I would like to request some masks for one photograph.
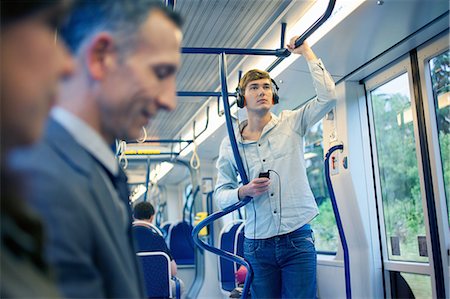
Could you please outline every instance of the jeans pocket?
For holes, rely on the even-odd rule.
[[[244,242],[244,253],[252,254],[253,253],[258,249],[259,245],[259,244],[258,240],[245,239]]]
[[[297,235],[290,236],[290,242],[291,246],[297,250],[304,252],[315,251],[314,238],[311,230],[310,232]]]

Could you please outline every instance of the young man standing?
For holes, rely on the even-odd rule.
[[[309,128],[322,118],[334,107],[336,99],[333,80],[320,61],[306,43],[295,49],[295,40],[299,37],[293,37],[287,48],[293,53],[303,55],[308,63],[316,91],[317,97],[296,111],[283,111],[278,117],[269,111],[278,99],[275,88],[268,72],[250,69],[240,80],[239,87],[241,106],[246,106],[248,119],[240,124],[240,133],[236,134],[238,145],[249,179],[249,184],[239,186],[236,176],[237,170],[229,139],[225,139],[221,145],[219,158],[217,162],[218,175],[215,193],[219,206],[224,208],[246,197],[252,197],[251,202],[246,206],[247,218],[245,228],[244,255],[251,265],[254,272],[254,278],[251,286],[252,298],[316,298],[316,255],[310,222],[319,212],[307,179],[303,149],[303,138]],[[261,177],[260,173],[269,171],[270,178]]]

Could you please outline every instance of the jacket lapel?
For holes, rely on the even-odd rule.
[[[134,241],[130,230],[123,226],[123,221],[117,219],[122,219],[122,215],[114,202],[121,203],[122,201],[119,197],[104,169],[94,157],[89,153],[71,136],[67,130],[51,118],[48,122],[45,138],[50,146],[76,171],[82,176],[86,177],[92,196],[92,208],[98,211],[99,216],[109,232],[115,244],[115,249],[120,251],[120,255],[126,259],[126,263],[123,265],[132,280],[139,284],[141,296],[144,296],[144,284],[140,266],[135,255]],[[131,245],[131,253],[127,244]],[[124,234],[127,238],[121,238]],[[127,212],[130,207],[126,206]],[[136,277],[132,278],[133,274]]]
[[[98,213],[115,243],[117,249],[121,249],[121,254],[126,255],[127,250],[124,247],[123,240],[119,240],[121,233],[125,233],[125,228],[123,227],[122,214],[114,201],[121,202],[111,182],[105,182],[110,179],[105,173],[101,173],[103,170],[102,166],[88,152],[58,123],[50,118],[46,133],[46,140],[55,151],[75,170],[82,176],[86,177],[86,181],[90,183],[88,186],[92,195],[92,208],[98,211]]]

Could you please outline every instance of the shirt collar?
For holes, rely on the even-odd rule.
[[[262,133],[260,138],[268,132],[279,123],[279,117],[275,115],[275,114],[271,112],[271,120],[267,123],[263,129]],[[248,125],[248,119],[247,119],[243,121],[239,124],[238,132],[234,135],[236,135],[236,140],[241,143],[244,143],[249,142],[242,139],[242,135],[241,133],[244,128],[244,127]]]
[[[91,127],[85,122],[67,110],[61,107],[54,107],[51,112],[51,117],[65,128],[74,139],[93,156],[109,171],[116,176],[118,173],[118,164],[114,154],[111,149],[100,135]]]
[[[133,225],[145,226],[146,227],[151,227],[151,224],[147,221],[136,219],[133,220]]]

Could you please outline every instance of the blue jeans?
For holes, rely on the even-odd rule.
[[[295,231],[287,234],[274,237],[267,239],[244,239],[244,256],[251,265],[254,273],[254,277],[251,286],[251,291],[252,299],[259,298],[316,298],[316,273],[317,259],[312,232],[309,223]]]

